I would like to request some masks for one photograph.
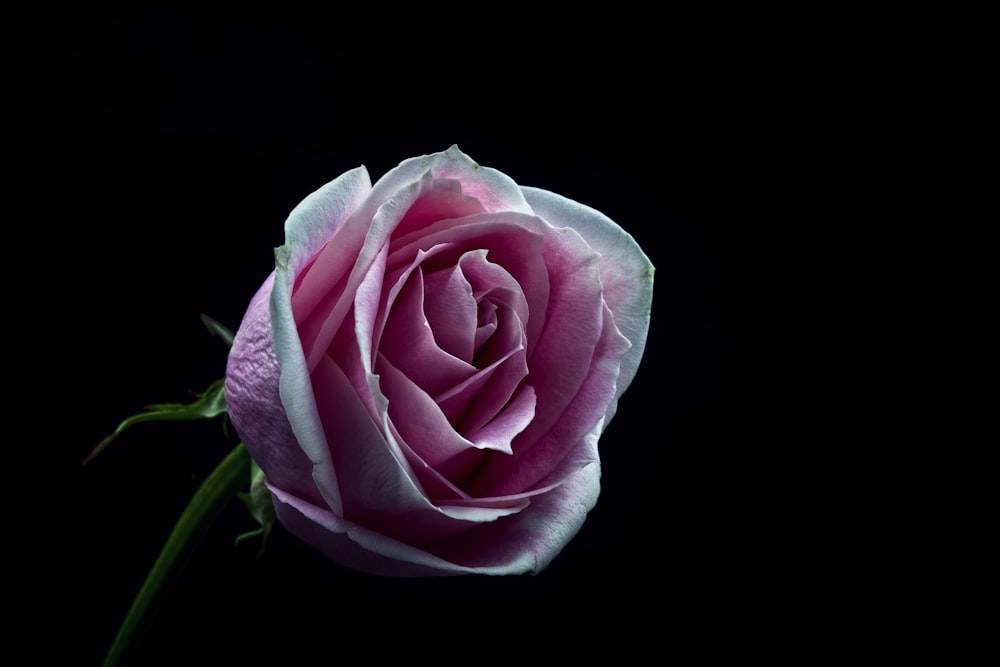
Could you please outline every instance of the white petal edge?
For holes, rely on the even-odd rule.
[[[508,212],[530,213],[530,208],[521,189],[513,179],[498,170],[481,166],[459,149],[456,144],[444,151],[407,159],[378,179],[372,188],[371,196],[365,206],[357,212],[369,220],[374,216],[377,208],[404,188],[420,179],[429,171],[434,178],[455,179],[461,183],[463,194],[477,198],[488,212]]]
[[[302,268],[323,246],[340,226],[362,205],[372,188],[370,177],[364,166],[360,166],[344,173],[307,196],[290,213],[285,222],[285,244],[278,250],[283,252],[288,266],[296,277]]]
[[[588,513],[596,503],[600,488],[600,464],[595,460],[557,487],[532,499],[532,506],[520,514],[502,519],[514,522],[500,539],[503,545],[516,544],[529,545],[490,565],[463,565],[455,563],[345,520],[324,508],[320,508],[270,485],[279,520],[295,535],[322,551],[332,559],[354,569],[376,574],[403,577],[435,575],[442,576],[469,574],[504,575],[537,574],[546,568],[580,530]]]
[[[580,234],[589,245],[600,254],[600,274],[605,293],[605,300],[614,315],[616,327],[633,345],[623,356],[614,405],[635,376],[644,350],[649,327],[653,289],[654,266],[632,236],[606,215],[590,207],[544,189],[521,186],[524,196],[536,214],[555,227],[570,227]]]
[[[363,166],[343,174],[305,198],[290,214],[285,224],[285,244],[276,250],[276,277],[270,300],[270,307],[275,353],[281,369],[279,392],[293,432],[299,445],[314,465],[313,476],[321,493],[334,512],[343,513],[343,508],[325,436],[312,389],[312,384],[291,306],[291,294],[296,278],[303,267],[364,200],[371,188],[369,174]]]

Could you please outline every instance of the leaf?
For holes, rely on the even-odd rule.
[[[186,404],[176,403],[161,403],[147,406],[146,411],[132,416],[122,421],[114,431],[100,442],[84,459],[83,464],[87,464],[103,451],[111,442],[127,429],[138,423],[158,421],[190,421],[213,418],[225,413],[227,409],[224,393],[224,378],[215,381],[191,403]]]

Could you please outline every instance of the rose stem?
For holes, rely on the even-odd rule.
[[[236,494],[247,485],[251,474],[251,458],[242,442],[234,448],[210,474],[195,493],[175,525],[146,578],[115,637],[104,661],[104,667],[113,667],[122,663],[128,651],[133,648],[148,627],[154,611],[174,582],[215,519]]]

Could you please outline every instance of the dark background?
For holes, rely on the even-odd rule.
[[[47,64],[46,77],[25,77],[17,135],[27,148],[21,169],[28,206],[16,231],[42,253],[41,272],[50,279],[28,295],[38,330],[13,327],[27,345],[40,344],[46,363],[28,380],[35,475],[16,498],[30,507],[21,543],[33,592],[22,619],[42,635],[37,650],[75,653],[74,664],[97,664],[171,527],[200,481],[233,445],[218,422],[138,426],[85,468],[80,460],[122,419],[152,402],[185,401],[224,373],[226,350],[201,325],[202,312],[235,329],[250,298],[271,269],[286,215],[303,197],[346,170],[364,163],[374,180],[405,158],[457,145],[481,164],[596,207],[630,231],[657,267],[652,322],[643,365],[602,440],[603,495],[580,533],[547,570],[535,577],[398,580],[359,575],[331,563],[277,527],[263,557],[232,537],[254,525],[236,503],[207,538],[144,642],[139,664],[334,664],[362,650],[376,657],[410,653],[433,660],[523,659],[542,648],[560,657],[612,647],[623,664],[653,655],[721,656],[812,631],[808,614],[798,614],[821,584],[807,564],[817,545],[797,538],[808,518],[789,498],[788,486],[808,485],[808,475],[785,480],[788,431],[799,413],[786,396],[799,388],[772,355],[775,348],[792,349],[803,294],[787,292],[788,272],[773,263],[775,237],[786,232],[810,183],[804,154],[816,145],[810,111],[823,100],[805,82],[823,64],[798,62],[787,49],[743,36],[737,16],[724,22],[679,18],[665,26],[616,25],[594,16],[585,27],[548,33],[513,24],[518,40],[487,38],[470,27],[424,31],[401,41],[372,26],[305,16],[280,21],[256,12],[221,18],[150,14],[100,17],[82,29],[62,22],[29,56]],[[781,298],[769,289],[784,278]]]

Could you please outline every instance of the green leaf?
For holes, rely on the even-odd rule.
[[[132,416],[122,421],[119,425],[110,435],[105,438],[88,454],[82,463],[87,464],[103,451],[111,442],[127,429],[138,423],[158,421],[190,421],[202,419],[210,419],[225,413],[227,409],[224,394],[224,378],[215,381],[191,403],[186,404],[174,403],[163,403],[147,406],[146,411]]]
[[[196,492],[178,520],[147,576],[114,639],[103,663],[104,667],[114,667],[121,664],[149,626],[154,612],[178,578],[183,567],[190,559],[196,547],[219,514],[247,483],[251,473],[251,457],[242,443],[235,447],[210,474]]]

